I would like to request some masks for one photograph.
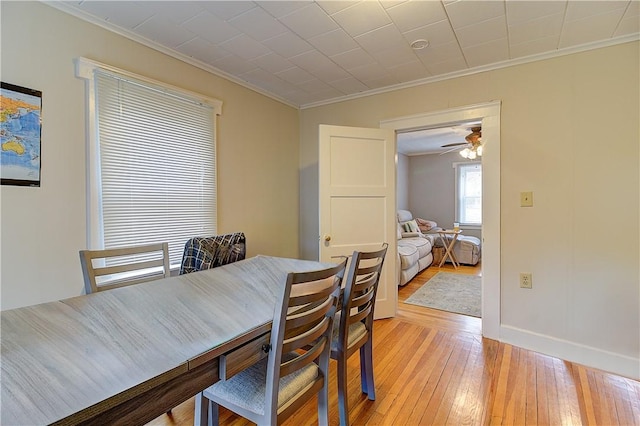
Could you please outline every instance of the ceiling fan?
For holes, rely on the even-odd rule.
[[[466,136],[465,139],[466,142],[460,142],[447,144],[441,146],[444,148],[454,147],[454,148],[447,150],[440,155],[445,154],[456,150],[461,146],[466,146],[460,151],[460,155],[468,159],[474,159],[482,155],[483,146],[481,140],[481,127],[471,127],[471,133]]]

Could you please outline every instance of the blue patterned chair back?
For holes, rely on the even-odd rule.
[[[180,270],[180,275],[184,274],[212,268],[245,259],[246,253],[246,239],[244,233],[240,232],[226,234],[207,237],[195,237],[188,240],[185,247]]]

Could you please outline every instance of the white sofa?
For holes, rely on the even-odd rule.
[[[476,265],[480,259],[481,255],[481,242],[479,238],[462,234],[458,236],[458,237],[453,249],[456,258],[459,263],[469,265]],[[434,242],[434,247],[444,248],[441,238],[437,237]],[[452,237],[447,235],[447,245]],[[446,262],[451,262],[448,256]]]
[[[397,226],[398,278],[398,286],[404,286],[421,271],[430,266],[433,261],[432,248],[435,241],[435,234],[424,234],[418,230],[414,231],[408,231],[402,228],[406,223],[413,220],[411,212],[407,210],[398,210],[397,214],[398,222]]]

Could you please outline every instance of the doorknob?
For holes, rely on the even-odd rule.
[[[331,236],[329,235],[325,235],[324,237],[324,241],[326,242],[330,242],[331,240]]]

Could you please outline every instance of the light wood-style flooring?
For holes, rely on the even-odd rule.
[[[376,400],[371,402],[360,391],[358,355],[349,360],[349,398],[351,425],[603,425],[640,425],[640,382],[491,340],[481,337],[481,319],[405,304],[404,300],[440,270],[479,275],[481,268],[464,266],[455,271],[449,263],[441,268],[431,266],[399,290],[399,306],[397,317],[375,321],[374,357]],[[193,397],[181,405],[150,423],[156,426],[193,424]],[[313,400],[284,423],[288,426],[317,425],[317,404]],[[337,386],[334,373],[330,379],[330,425],[338,425]],[[221,409],[221,425],[246,425],[251,423]]]

